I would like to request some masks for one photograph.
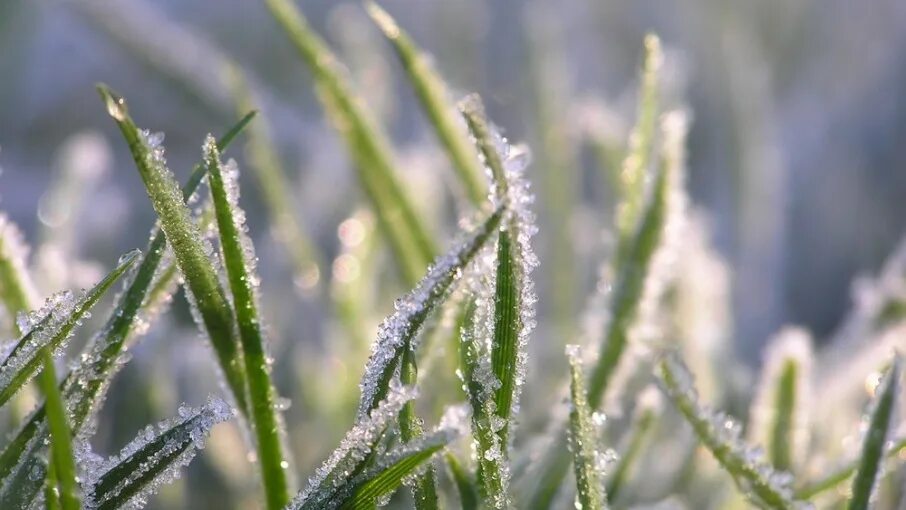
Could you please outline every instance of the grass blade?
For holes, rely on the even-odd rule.
[[[502,444],[506,445],[508,440],[509,423],[517,382],[517,372],[519,345],[519,309],[517,285],[518,278],[514,256],[511,252],[510,230],[500,232],[498,240],[496,286],[494,304],[494,335],[491,353],[492,367],[494,375],[500,383],[495,396],[495,414],[504,421],[504,425],[498,432],[501,438]]]
[[[251,126],[245,149],[246,154],[260,188],[273,228],[275,239],[284,245],[294,264],[296,283],[304,291],[314,289],[320,280],[322,263],[321,256],[294,212],[289,194],[293,187],[286,175],[265,120]],[[230,67],[230,71],[234,100],[240,112],[253,108],[253,96],[240,69]]]
[[[692,376],[677,353],[670,352],[658,364],[660,381],[666,394],[690,425],[701,443],[709,450],[717,461],[734,480],[739,488],[750,501],[758,506],[779,510],[792,510],[798,508],[798,503],[793,499],[792,476],[774,470],[764,459],[760,450],[749,447],[739,438],[740,426],[735,420],[720,412],[714,412],[699,402]]]
[[[894,413],[897,392],[900,385],[900,376],[902,361],[900,356],[896,355],[893,362],[884,379],[876,390],[876,397],[872,405],[868,428],[863,443],[862,452],[857,473],[852,486],[852,496],[848,505],[848,510],[864,510],[868,509],[881,467],[884,454],[886,440]]]
[[[189,208],[183,203],[179,189],[163,159],[163,149],[155,138],[140,131],[130,117],[124,100],[113,94],[105,85],[99,85],[98,90],[110,113],[118,125],[128,144],[153,206],[160,219],[162,229],[176,257],[177,265],[184,276],[187,289],[210,340],[227,383],[240,410],[246,416],[251,416],[245,393],[246,377],[232,312],[218,278],[217,272],[209,258],[211,249],[204,246],[198,226],[191,220]]]
[[[13,326],[13,331],[16,336],[20,336],[27,332],[20,330],[16,318],[20,312],[27,312],[33,308],[36,300],[34,288],[25,265],[27,257],[28,249],[22,238],[21,232],[9,219],[5,214],[0,213],[0,299]]]
[[[311,29],[302,14],[290,0],[266,0],[269,10],[284,30],[312,72],[322,103],[345,141],[357,169],[360,182],[373,206],[380,225],[390,244],[404,279],[411,284],[415,283],[433,258],[436,250],[427,230],[418,217],[410,199],[398,182],[393,169],[393,157],[385,137],[373,122],[362,103],[353,93],[344,76],[348,73],[327,46]]]
[[[377,462],[375,467],[359,477],[348,491],[348,495],[340,500],[338,508],[342,510],[366,510],[374,507],[377,501],[393,492],[401,485],[404,478],[410,475],[421,465],[427,461],[445,446],[452,439],[448,433],[440,432],[401,447],[387,454]]]
[[[156,428],[150,426],[141,433],[117,455],[88,470],[86,502],[88,507],[97,510],[112,510],[126,506],[140,508],[148,498],[162,486],[176,478],[180,469],[189,464],[199,449],[203,448],[206,436],[214,425],[232,418],[235,413],[224,401],[210,398],[202,408],[193,409],[181,404],[179,417],[159,424]],[[155,435],[154,430],[164,431]]]
[[[820,494],[838,488],[858,471],[860,459],[857,459],[817,481],[809,484],[796,491],[796,499],[811,499]],[[885,457],[888,460],[900,458],[906,451],[906,439],[900,439],[896,441],[886,450]]]
[[[204,145],[204,153],[224,258],[225,265],[233,300],[234,311],[236,315],[248,383],[248,396],[251,413],[250,420],[255,434],[268,508],[275,510],[283,507],[289,500],[289,496],[281,434],[282,424],[276,410],[275,402],[276,398],[266,354],[258,309],[257,286],[258,278],[254,266],[256,258],[251,240],[246,234],[245,213],[239,206],[238,170],[233,160],[226,166],[222,165],[214,138],[209,135]]]
[[[84,349],[79,366],[67,376],[61,384],[61,390],[66,398],[71,428],[78,435],[100,405],[107,388],[118,367],[122,366],[119,361],[129,339],[139,335],[159,311],[161,303],[171,296],[178,270],[166,257],[166,242],[164,234],[155,227],[149,245],[123,293],[119,296],[116,304],[106,323]],[[0,453],[0,480],[5,479],[13,470],[30,475],[17,484],[18,490],[30,500],[40,487],[41,477],[34,474],[40,471],[42,462],[37,457],[47,430],[41,428],[46,412],[41,406]],[[204,165],[198,164],[182,189],[184,202],[188,200],[196,191],[207,171]],[[225,149],[251,120],[256,112],[249,112],[224,134],[218,142],[218,148]],[[43,436],[37,441],[31,441],[40,431]]]
[[[504,448],[494,426],[493,418],[494,414],[493,403],[494,396],[491,369],[487,362],[483,363],[476,331],[480,324],[476,319],[477,307],[473,299],[467,306],[460,339],[461,370],[465,387],[472,410],[472,433],[478,466],[478,478],[480,494],[487,504],[498,509],[510,507],[508,492],[508,473],[504,470],[503,453]]]
[[[432,264],[428,272],[416,288],[397,302],[395,313],[385,319],[380,328],[378,338],[374,344],[360,385],[362,393],[359,409],[359,418],[363,417],[384,398],[404,349],[415,349],[415,340],[426,319],[445,299],[449,290],[462,271],[486,243],[500,221],[503,212],[499,209],[493,213],[463,242],[456,246]]]
[[[479,508],[478,495],[473,477],[460,463],[452,453],[446,453],[445,459],[452,475],[453,480],[456,485],[462,510],[476,510]]]
[[[45,348],[42,353],[44,368],[42,374],[41,387],[46,399],[47,418],[50,431],[51,446],[50,462],[54,475],[56,487],[50,488],[58,490],[60,507],[64,510],[79,510],[81,506],[79,494],[79,488],[71,438],[72,432],[67,421],[66,410],[57,384],[53,358],[49,350]],[[52,486],[48,479],[48,488]]]
[[[368,13],[392,45],[402,65],[431,124],[448,155],[468,196],[476,206],[487,197],[483,177],[484,173],[467,136],[449,101],[449,95],[443,79],[431,65],[429,59],[415,44],[406,32],[402,30],[391,16],[375,2],[368,0],[365,5]]]
[[[805,410],[809,397],[806,390],[811,374],[812,354],[811,337],[806,331],[796,328],[785,328],[769,344],[762,371],[761,381],[750,411],[751,423],[749,438],[753,442],[766,444],[771,464],[778,470],[791,471],[800,463],[806,440],[803,436],[807,430],[807,416]]]
[[[577,345],[567,345],[566,352],[570,367],[570,396],[571,402],[569,418],[568,439],[573,458],[573,464],[577,488],[576,507],[591,510],[607,509],[607,497],[604,491],[602,455],[596,448],[597,440],[595,426],[592,420],[592,410],[588,404],[582,367],[581,347]]]
[[[338,490],[363,471],[368,462],[374,458],[376,446],[393,420],[397,418],[404,405],[417,395],[412,387],[392,387],[386,396],[365,418],[358,420],[354,427],[347,432],[340,444],[309,480],[307,487],[297,495],[289,505],[290,509],[321,509],[337,495]]]
[[[76,298],[71,293],[63,292],[50,299],[43,309],[29,314],[30,320],[25,321],[29,330],[16,344],[8,356],[0,365],[0,405],[5,403],[29,380],[33,377],[43,362],[40,353],[43,348],[55,353],[65,344],[75,327],[81,324],[83,317],[96,304],[115,281],[121,277],[140,255],[140,251],[136,250],[123,256],[114,270],[109,273],[89,291]]]
[[[416,477],[409,484],[415,504],[416,510],[427,510],[438,509],[438,500],[434,467],[430,464],[424,472]],[[404,405],[399,417],[400,440],[407,444],[422,437],[424,433],[422,423],[416,414],[414,404],[411,400]],[[411,349],[405,349],[400,363],[400,381],[403,385],[412,386],[417,385],[417,368],[414,353]]]

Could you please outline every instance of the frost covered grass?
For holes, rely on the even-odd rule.
[[[12,337],[0,359],[0,404],[15,423],[0,455],[0,508],[95,509],[142,508],[167,492],[203,449],[207,465],[227,480],[223,489],[243,499],[236,508],[299,509],[365,509],[386,505],[419,508],[761,508],[781,510],[893,508],[902,503],[906,430],[899,408],[902,398],[903,294],[906,257],[897,252],[876,281],[866,283],[843,331],[823,348],[802,328],[786,327],[769,342],[756,383],[740,387],[744,366],[729,355],[727,267],[712,246],[706,222],[686,193],[685,146],[691,115],[681,100],[664,92],[662,44],[654,34],[644,38],[636,116],[610,180],[614,247],[599,261],[600,275],[583,311],[557,308],[574,327],[542,327],[536,309],[550,291],[534,284],[539,274],[570,274],[539,259],[533,241],[540,232],[530,149],[505,139],[476,93],[457,99],[426,54],[386,11],[370,0],[364,7],[398,58],[448,161],[457,232],[449,237],[423,209],[413,181],[404,177],[390,141],[341,61],[290,0],[266,0],[268,8],[308,68],[327,116],[344,144],[365,200],[337,229],[341,245],[330,268],[293,209],[285,175],[264,116],[246,112],[256,100],[238,67],[225,64],[242,117],[219,140],[210,135],[199,141],[198,162],[181,188],[165,154],[163,134],[140,128],[124,98],[100,84],[101,103],[121,132],[156,218],[145,246],[108,263],[112,270],[87,291],[42,288],[20,230],[0,213],[0,294],[3,332]],[[202,406],[175,405],[170,418],[146,427],[113,456],[95,451],[106,399],[143,339],[156,329],[170,334],[167,307],[176,295],[184,295],[198,334],[221,385]],[[224,156],[236,138],[248,135],[248,157],[259,182],[272,231],[291,262],[295,288],[329,306],[341,338],[325,352],[308,351],[290,366],[301,389],[286,390],[279,372],[261,268],[240,193],[240,164]],[[394,309],[370,333],[372,309],[392,300]],[[172,367],[162,363],[152,386],[165,386]],[[239,434],[235,441],[207,439],[228,426]],[[254,486],[242,487],[234,472],[256,474]],[[531,360],[554,344],[557,359]],[[301,402],[308,416],[290,413],[290,401]],[[326,448],[320,434],[339,439]],[[28,392],[34,378],[41,393]]]

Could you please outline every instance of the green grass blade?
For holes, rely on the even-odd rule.
[[[813,498],[818,495],[835,489],[839,489],[841,485],[847,481],[855,474],[859,467],[860,458],[836,470],[817,481],[811,483],[803,487],[796,491],[796,498],[804,500]],[[899,439],[893,443],[893,445],[886,449],[885,458],[889,460],[900,458],[906,451],[906,439]]]
[[[185,279],[185,285],[211,342],[224,377],[241,412],[246,416],[251,415],[245,393],[246,376],[232,311],[228,303],[209,253],[202,241],[202,237],[198,227],[191,219],[190,211],[183,202],[179,189],[163,159],[162,148],[140,131],[130,117],[124,100],[113,94],[105,85],[99,85],[98,90],[110,113],[118,125],[127,142],[154,208],[161,221],[161,226],[176,257],[177,264]]]
[[[570,397],[571,403],[569,416],[568,439],[572,456],[577,489],[576,504],[577,508],[593,510],[601,510],[607,508],[607,497],[604,491],[603,470],[599,465],[599,453],[596,448],[598,441],[594,423],[592,421],[592,410],[588,403],[583,373],[581,348],[577,345],[567,345],[566,350],[570,368]]]
[[[214,425],[232,418],[235,414],[226,403],[218,399],[211,399],[198,410],[180,406],[179,417],[146,429],[117,455],[105,461],[90,473],[86,485],[87,489],[86,502],[88,507],[98,510],[113,510],[147,498],[158,490],[160,486],[175,479],[180,469],[188,465],[199,449],[203,448],[206,436]],[[155,430],[163,431],[154,435]]]
[[[79,325],[87,312],[97,303],[115,281],[119,279],[141,254],[136,250],[123,256],[114,270],[109,273],[94,287],[77,298],[73,297],[71,293],[60,293],[42,310],[31,314],[31,328],[16,344],[9,355],[0,365],[0,405],[5,403],[27,382],[33,377],[43,362],[40,355],[41,349],[46,348],[53,352],[58,351],[67,341],[75,327]]]
[[[517,385],[520,324],[519,305],[517,283],[519,279],[517,272],[517,264],[511,251],[511,230],[500,231],[498,240],[496,285],[494,305],[494,334],[491,352],[492,366],[494,375],[500,383],[495,396],[495,414],[504,421],[504,426],[498,431],[503,445],[507,445],[511,412]]]
[[[460,101],[458,107],[465,120],[470,133],[474,138],[483,162],[490,169],[493,181],[496,187],[494,191],[495,196],[501,197],[506,195],[507,180],[503,163],[494,134],[486,116],[483,102],[478,94],[470,94]]]
[[[618,268],[625,262],[633,260],[629,252],[638,223],[643,212],[645,180],[653,152],[658,113],[658,74],[663,58],[659,37],[649,33],[644,40],[644,54],[641,72],[638,108],[636,124],[630,134],[628,152],[621,168],[618,193],[620,198],[617,214],[617,227],[619,235],[616,262]]]
[[[894,413],[894,408],[898,391],[900,387],[901,358],[898,354],[894,360],[884,379],[876,390],[876,397],[873,403],[868,426],[863,443],[862,452],[856,476],[853,482],[852,493],[848,506],[848,510],[864,510],[868,509],[881,467],[885,449],[885,444]]]
[[[378,500],[392,493],[402,484],[404,478],[410,475],[421,465],[427,461],[450,441],[450,437],[445,433],[439,433],[403,446],[389,453],[382,459],[378,461],[376,467],[363,475],[353,483],[348,495],[339,502],[339,508],[343,510],[366,510],[374,507]]]
[[[465,131],[451,106],[448,92],[444,81],[430,63],[429,59],[415,44],[406,32],[402,30],[391,16],[375,2],[368,0],[365,5],[368,13],[392,45],[402,65],[431,124],[448,155],[468,196],[476,206],[486,198],[486,188],[484,184],[483,171]]]
[[[475,482],[472,476],[453,454],[448,452],[444,457],[448,465],[454,482],[456,486],[462,510],[476,510],[479,508],[478,493],[475,486]]]
[[[106,323],[83,351],[80,365],[66,377],[61,385],[70,413],[70,421],[73,431],[80,433],[90,417],[97,409],[116,370],[121,365],[117,363],[130,337],[138,336],[137,331],[147,326],[164,301],[172,294],[178,271],[174,265],[165,261],[166,243],[164,235],[155,228],[152,232],[152,238],[126,289],[119,297]],[[37,473],[40,469],[39,453],[41,441],[32,442],[45,418],[44,408],[40,407],[0,453],[0,480],[4,480],[14,470],[26,473]],[[208,170],[204,165],[198,164],[181,190],[185,201],[196,192]],[[225,149],[254,116],[256,112],[249,112],[218,140],[218,148]],[[40,487],[40,477],[33,474],[17,484],[19,492],[31,498]]]
[[[765,508],[780,510],[793,510],[799,506],[792,496],[792,476],[782,474],[774,470],[759,451],[746,445],[739,436],[740,426],[736,421],[722,413],[713,411],[699,402],[692,376],[677,353],[672,352],[665,355],[658,365],[659,379],[666,394],[692,428],[701,444],[707,448],[725,471],[732,477],[740,490],[752,503]]]
[[[438,504],[434,467],[429,465],[423,474],[419,475],[409,484],[415,504],[416,510],[437,510]],[[408,443],[422,437],[424,433],[422,422],[416,414],[414,403],[410,401],[405,404],[399,416],[399,424],[400,438],[402,442]],[[415,386],[417,382],[417,367],[414,354],[411,349],[405,349],[400,364],[400,382],[407,386]]]
[[[67,421],[67,414],[61,394],[58,388],[53,358],[50,352],[45,348],[42,353],[44,368],[42,373],[41,388],[46,400],[47,419],[50,431],[51,448],[50,460],[59,496],[60,507],[64,510],[79,510],[81,506],[79,486],[77,479],[77,473],[72,444],[72,432]],[[48,486],[51,486],[48,479]]]
[[[284,30],[312,72],[321,101],[343,138],[358,172],[359,179],[374,209],[381,227],[389,242],[403,276],[408,283],[414,284],[433,258],[436,250],[427,230],[418,217],[410,199],[398,182],[393,169],[393,156],[385,137],[365,110],[365,106],[353,93],[345,77],[347,72],[328,47],[311,29],[302,14],[290,0],[267,0],[266,4],[274,17]]]
[[[475,334],[476,327],[480,327],[476,322],[477,308],[473,299],[467,306],[460,339],[460,368],[472,411],[472,433],[478,466],[479,491],[486,504],[494,508],[505,508],[509,507],[508,480],[503,470],[503,454],[504,446],[493,425],[494,415],[492,407],[494,396],[487,381],[493,376],[488,365],[482,363],[479,342]]]
[[[397,386],[390,389],[386,397],[372,410],[349,430],[340,444],[320,467],[309,481],[307,487],[294,498],[289,507],[293,509],[323,509],[327,503],[337,496],[338,490],[363,471],[369,462],[374,459],[376,452],[375,448],[387,429],[398,416],[404,405],[416,396],[415,390],[410,387]]]
[[[238,203],[239,197],[238,171],[234,163],[230,169],[222,165],[214,138],[209,135],[204,145],[204,152],[226,271],[231,291],[245,363],[245,367],[248,383],[248,395],[251,413],[250,420],[255,434],[268,509],[275,510],[282,508],[289,500],[288,484],[281,436],[282,424],[276,410],[276,397],[266,353],[258,308],[257,289],[258,276],[255,272],[254,262],[256,258],[251,240],[246,234],[245,215]]]
[[[27,248],[18,229],[5,214],[0,213],[0,302],[6,308],[7,314],[13,325],[12,329],[15,336],[20,336],[26,332],[19,329],[16,319],[19,312],[26,312],[32,309],[35,303],[35,292],[26,268]]]
[[[45,510],[63,510],[59,495],[56,473],[56,467],[52,461],[51,461],[48,466],[44,489],[45,503]],[[49,452],[52,456],[52,446]]]
[[[245,149],[245,153],[258,183],[272,224],[275,238],[284,245],[294,265],[296,280],[296,284],[304,290],[314,289],[321,280],[322,256],[304,229],[293,209],[290,194],[293,188],[285,172],[265,119],[251,127]],[[249,89],[241,70],[230,67],[230,73],[234,99],[239,111],[252,109],[254,102],[252,93]]]
[[[606,485],[606,494],[608,499],[615,502],[636,466],[643,449],[653,428],[656,416],[656,406],[643,402],[647,394],[643,393],[639,399],[639,409],[629,429],[630,436],[625,450],[621,453],[614,469]],[[654,388],[645,391],[653,391],[658,398],[659,396]]]
[[[445,299],[449,290],[459,275],[489,239],[500,221],[503,212],[499,209],[493,213],[461,243],[433,263],[428,272],[416,288],[397,302],[397,311],[383,321],[360,384],[362,395],[359,407],[359,417],[363,417],[381,401],[386,393],[404,349],[414,349],[416,337],[425,321],[430,315]]]

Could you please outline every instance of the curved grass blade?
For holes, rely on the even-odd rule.
[[[384,398],[404,349],[414,349],[416,337],[428,316],[444,301],[451,287],[464,269],[488,240],[500,221],[503,210],[499,209],[493,213],[461,243],[434,262],[425,276],[411,292],[397,301],[395,313],[384,320],[380,327],[377,339],[374,344],[360,384],[362,395],[359,407],[359,418],[363,417]]]
[[[848,505],[848,510],[864,510],[868,509],[881,467],[884,454],[886,440],[894,412],[897,392],[900,385],[900,376],[902,361],[900,356],[896,355],[893,362],[884,379],[876,390],[876,397],[872,405],[868,428],[863,443],[862,452],[857,473],[852,486],[852,496]]]
[[[104,394],[117,368],[121,366],[121,355],[130,337],[138,336],[172,293],[178,270],[165,256],[166,244],[164,234],[155,227],[149,245],[123,293],[118,296],[116,304],[105,325],[84,349],[79,366],[67,376],[61,384],[61,391],[65,394],[71,428],[77,435],[81,432],[101,403]],[[40,486],[41,477],[33,474],[41,470],[41,462],[37,457],[43,441],[31,441],[40,430],[45,436],[48,430],[40,428],[46,415],[42,406],[29,419],[0,453],[0,480],[4,480],[14,469],[29,476],[17,484],[19,492],[31,499]],[[183,200],[187,202],[196,191],[207,171],[205,165],[197,164],[182,190]],[[257,113],[253,111],[248,113],[224,134],[218,142],[218,149],[225,149]]]
[[[233,298],[233,304],[238,326],[248,384],[248,396],[251,413],[250,420],[254,430],[268,507],[273,510],[281,509],[289,500],[288,485],[281,434],[282,424],[277,412],[275,403],[276,397],[268,363],[258,309],[257,287],[258,277],[254,268],[256,258],[251,240],[246,234],[245,213],[239,206],[238,170],[234,163],[222,166],[214,138],[209,135],[204,145],[204,153],[227,275]]]
[[[51,492],[57,490],[61,510],[79,510],[81,506],[79,492],[76,467],[71,439],[72,433],[66,417],[66,411],[61,394],[57,386],[53,357],[48,349],[44,348],[42,352],[44,367],[41,379],[41,388],[46,400],[47,418],[50,431],[51,448],[50,463],[55,476],[48,479],[48,487]]]
[[[175,479],[180,469],[189,464],[199,449],[203,448],[206,436],[214,425],[232,418],[236,413],[222,400],[210,398],[202,408],[192,409],[181,405],[179,417],[159,424],[156,428],[150,426],[141,433],[117,455],[91,468],[88,474],[86,501],[88,507],[97,510],[113,510],[127,505],[131,508],[141,508],[147,499],[163,485]],[[154,435],[155,429],[164,431]]]
[[[655,34],[647,34],[644,43],[644,53],[640,79],[641,80],[636,123],[629,136],[629,148],[623,163],[620,174],[618,194],[620,198],[617,213],[617,227],[619,234],[616,262],[618,268],[625,262],[633,260],[629,252],[638,223],[643,212],[645,181],[653,151],[657,124],[659,96],[658,91],[658,72],[663,60],[660,40]]]
[[[807,429],[806,408],[809,398],[806,391],[811,374],[812,357],[811,336],[805,331],[798,328],[785,328],[769,343],[759,386],[750,412],[751,422],[748,437],[753,442],[766,444],[771,464],[778,470],[791,471],[798,465],[805,445],[804,433]]]
[[[434,467],[429,464],[425,472],[415,477],[409,484],[415,504],[416,510],[427,510],[438,509],[438,500]],[[423,436],[424,432],[422,423],[416,414],[413,402],[409,401],[404,405],[399,417],[399,429],[401,442],[409,443]],[[411,349],[405,349],[400,363],[400,382],[407,386],[415,386],[417,382],[417,368],[414,353]]]
[[[136,250],[123,256],[116,267],[89,291],[76,298],[70,293],[59,293],[55,299],[50,300],[49,305],[40,311],[30,315],[32,319],[29,332],[25,334],[13,348],[9,355],[0,365],[0,405],[5,403],[29,380],[33,377],[42,364],[40,353],[45,348],[53,352],[58,351],[70,337],[75,327],[79,325],[87,312],[95,305],[115,281],[121,277],[140,255],[140,251]]]
[[[321,509],[336,496],[339,489],[364,470],[367,465],[376,456],[376,447],[393,420],[397,418],[404,405],[417,395],[412,387],[395,387],[390,389],[386,397],[372,410],[349,430],[340,444],[309,480],[307,487],[297,495],[289,505],[290,509]]]
[[[12,329],[16,336],[20,336],[27,332],[20,330],[16,318],[20,312],[26,312],[34,308],[36,292],[27,271],[25,263],[27,257],[28,249],[18,228],[9,219],[5,214],[0,213],[0,302],[6,309],[7,315],[12,323]]]
[[[414,284],[433,258],[436,250],[427,230],[418,217],[410,199],[398,182],[393,169],[393,156],[385,137],[366,111],[363,103],[353,93],[345,77],[347,72],[327,46],[312,30],[301,13],[290,0],[266,0],[271,13],[284,30],[312,72],[320,98],[328,114],[344,139],[358,172],[359,179],[374,209],[381,227],[388,239],[404,278],[409,284]]]
[[[847,481],[855,474],[859,467],[860,458],[816,481],[807,485],[796,491],[796,498],[804,500],[813,498],[818,495],[835,489],[839,489],[841,485]],[[898,439],[886,450],[885,459],[889,460],[900,458],[906,451],[906,439]]]
[[[659,397],[656,389],[652,388],[643,393],[639,398],[639,407],[629,430],[630,436],[625,450],[621,453],[611,476],[606,485],[606,495],[609,500],[616,502],[618,497],[626,483],[627,479],[634,469],[651,432],[656,419],[658,405],[650,403],[650,399],[646,399],[649,390]]]
[[[348,495],[342,498],[339,503],[338,508],[342,510],[366,510],[374,507],[377,501],[389,495],[398,488],[406,477],[411,475],[418,467],[427,461],[445,446],[451,440],[451,436],[445,432],[440,432],[415,441],[388,453],[378,460],[375,467],[362,475],[355,481],[351,483],[352,487],[347,489]]]
[[[592,411],[588,403],[583,374],[581,348],[577,345],[567,345],[566,352],[570,367],[570,394],[571,402],[569,418],[568,439],[573,458],[573,464],[577,488],[576,507],[591,510],[607,509],[607,496],[604,491],[603,472],[600,459],[601,453],[595,449],[597,441],[594,425],[592,421]]]
[[[243,415],[251,416],[246,396],[246,376],[232,311],[228,303],[215,268],[209,258],[212,248],[205,247],[198,227],[191,219],[189,210],[183,202],[177,185],[163,158],[163,150],[156,136],[147,135],[139,130],[129,115],[125,101],[111,92],[105,85],[98,85],[98,90],[107,107],[108,111],[118,125],[128,144],[153,206],[160,219],[162,229],[176,258],[177,264],[185,279],[185,285],[197,309],[231,393]]]
[[[304,290],[310,290],[316,287],[321,279],[322,257],[294,212],[289,194],[293,187],[287,177],[265,120],[261,121],[250,128],[245,150],[251,167],[259,185],[273,227],[274,237],[284,245],[294,264],[296,284]],[[234,100],[240,112],[252,108],[253,97],[242,71],[234,67],[230,67],[229,72]]]
[[[375,2],[368,0],[365,5],[368,13],[392,45],[403,67],[430,122],[448,155],[468,196],[474,205],[479,205],[486,197],[482,168],[460,122],[451,106],[447,89],[443,79],[432,66],[429,59],[415,44],[406,32],[402,30],[391,16]]]
[[[479,508],[478,495],[473,478],[452,453],[448,453],[444,456],[457,489],[462,510],[476,510]]]
[[[480,494],[487,504],[498,509],[509,507],[508,478],[503,459],[503,445],[495,427],[493,403],[494,397],[491,370],[487,363],[482,364],[479,341],[475,334],[476,328],[481,326],[476,321],[477,307],[473,299],[467,304],[460,340],[460,368],[472,411],[472,433],[478,466],[478,478]]]
[[[491,172],[491,176],[496,188],[492,190],[495,196],[502,197],[506,195],[506,178],[503,161],[492,128],[487,119],[481,97],[477,94],[470,94],[461,100],[458,106],[465,120],[470,133],[474,138],[483,162]]]
[[[740,490],[751,502],[761,507],[779,510],[793,510],[799,508],[800,503],[793,498],[792,476],[774,470],[764,459],[759,449],[748,447],[739,436],[741,426],[727,415],[711,410],[699,402],[692,376],[677,353],[671,352],[665,355],[658,365],[659,379],[666,394],[690,425],[698,438],[735,482]]]

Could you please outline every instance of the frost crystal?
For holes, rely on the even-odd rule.
[[[116,455],[103,461],[81,447],[78,460],[84,471],[81,478],[86,489],[86,509],[97,509],[109,502],[127,499],[119,508],[136,509],[142,508],[147,502],[149,497],[158,491],[160,487],[179,478],[181,469],[189,464],[199,449],[203,449],[206,437],[213,426],[234,417],[236,413],[226,402],[217,398],[209,398],[206,404],[198,409],[181,406],[179,416],[146,428],[142,431]],[[120,466],[129,466],[125,470]]]

